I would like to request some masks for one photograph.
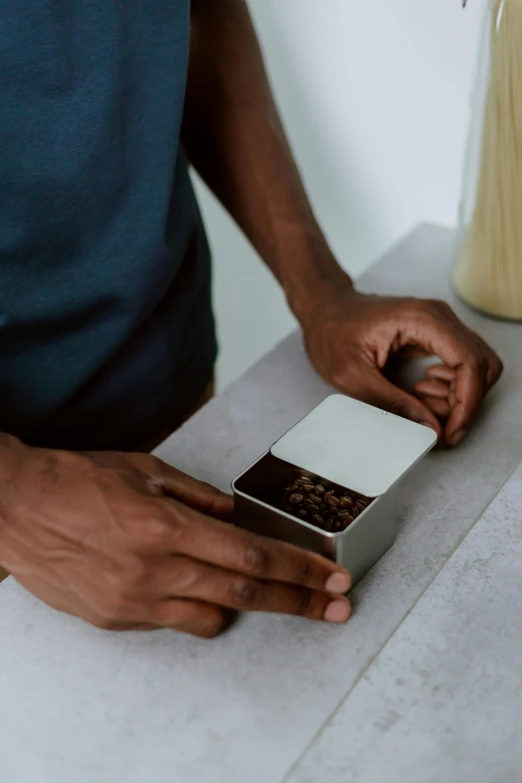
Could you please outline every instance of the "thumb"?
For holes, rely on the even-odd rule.
[[[374,371],[366,378],[364,389],[364,401],[389,412],[411,420],[434,430],[439,439],[442,435],[442,428],[440,422],[431,410],[419,399],[396,386],[388,380],[378,371]]]
[[[200,481],[184,473],[159,459],[155,459],[153,469],[146,470],[149,478],[167,495],[207,515],[223,521],[231,521],[233,512],[234,504],[232,496],[226,494],[208,483]]]

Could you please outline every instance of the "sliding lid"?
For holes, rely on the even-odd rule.
[[[273,445],[271,449],[273,456],[368,497],[376,497],[384,493],[435,445],[437,438],[433,430],[343,395],[332,395],[327,398]]]

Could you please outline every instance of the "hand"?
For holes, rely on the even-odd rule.
[[[233,512],[233,499],[146,454],[96,453],[84,454],[27,448],[15,440],[4,475],[2,518],[0,522],[0,561],[22,585],[51,606],[77,616],[101,628],[117,630],[168,627],[204,637],[213,637],[225,627],[230,610],[259,610],[300,615],[312,619],[345,622],[351,610],[344,594],[350,586],[349,574],[335,563],[301,549],[243,531],[225,523]]]
[[[363,295],[354,291],[350,281],[345,285],[331,286],[327,294],[301,319],[305,342],[311,361],[323,378],[344,393],[433,428],[447,445],[454,446],[460,442],[473,421],[483,398],[500,377],[503,364],[490,347],[459,320],[447,304],[439,301]],[[393,385],[385,376],[385,369],[394,357],[409,358],[421,355],[437,355],[443,363],[428,369],[425,380],[416,385],[413,395]]]

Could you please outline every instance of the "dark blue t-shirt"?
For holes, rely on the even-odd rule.
[[[133,448],[182,415],[210,379],[216,351],[210,296],[209,253],[179,139],[186,79],[190,21],[189,0],[0,0],[0,428],[33,443],[85,448]]]

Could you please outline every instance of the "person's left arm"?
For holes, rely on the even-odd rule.
[[[334,257],[315,218],[290,149],[269,86],[259,45],[244,0],[192,0],[191,52],[182,141],[192,164],[232,215],[282,285],[290,307],[301,324],[310,359],[323,378],[346,393],[431,426],[451,445],[456,445],[473,420],[482,399],[501,374],[502,365],[494,353],[478,336],[469,331],[444,303],[425,300],[386,298],[360,294]],[[413,350],[436,355],[444,362],[411,395],[390,383],[382,373],[393,353]]]

